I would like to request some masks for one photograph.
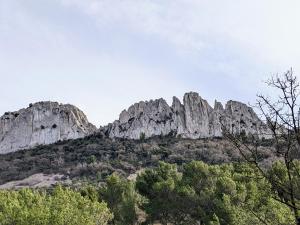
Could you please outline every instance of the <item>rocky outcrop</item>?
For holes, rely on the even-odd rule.
[[[96,129],[96,127],[88,122],[87,118],[81,110],[71,105],[65,105],[54,102],[39,102],[31,105],[26,109],[22,109],[16,112],[6,112],[0,119],[0,154],[12,152],[22,149],[26,149],[43,144],[50,144],[62,140],[80,138],[93,133]]]
[[[143,136],[148,137],[159,135],[166,135],[172,133],[184,137],[193,139],[211,137],[223,137],[222,124],[230,131],[235,134],[257,134],[264,138],[268,132],[268,128],[258,117],[252,108],[242,103],[234,101],[227,102],[225,109],[221,103],[216,101],[213,109],[207,101],[201,98],[198,93],[191,92],[185,94],[183,100],[183,105],[178,98],[174,96],[172,106],[169,106],[164,99],[153,100],[149,101],[136,103],[127,110],[124,110],[120,115],[120,119],[100,129],[109,137],[114,138],[116,137],[121,138],[138,139]]]
[[[212,108],[207,101],[200,97],[198,93],[192,92],[184,94],[183,103],[177,98],[173,96],[173,102],[170,107],[165,100],[161,99],[146,101],[142,101],[131,106],[122,112],[118,120],[104,127],[99,130],[111,138],[118,138],[139,139],[143,137],[147,138],[158,135],[166,135],[171,134],[193,139],[211,137],[223,137],[223,125],[234,134],[257,134],[263,137],[267,137],[268,129],[266,125],[261,121],[252,108],[242,103],[234,101],[227,102],[224,109],[222,104],[216,101]],[[6,112],[0,119],[0,154],[12,152],[22,149],[31,148],[38,145],[49,144],[62,140],[80,138],[90,134],[96,131],[96,127],[89,123],[83,112],[74,106],[60,104],[56,102],[38,102],[16,112]]]
[[[201,98],[198,93],[190,92],[192,93],[185,94],[183,99],[185,115],[185,126],[186,128],[183,134],[191,138],[207,137],[209,133],[209,118],[213,110],[211,106],[207,103],[207,101]]]
[[[127,110],[124,110],[120,115],[119,120],[108,126],[105,132],[109,134],[108,137],[120,137],[132,139],[139,139],[142,133],[146,137],[150,137],[156,135],[166,135],[170,133],[174,128],[174,119],[172,118],[173,114],[172,110],[166,102],[166,101],[162,99],[154,100],[147,102],[140,102],[133,105]]]
[[[223,132],[222,131],[222,125],[221,118],[222,114],[224,117],[225,113],[222,103],[215,101],[214,110],[211,112],[210,117],[209,125],[210,127],[209,132],[210,136],[217,137],[221,137]]]
[[[238,134],[242,133],[249,134],[254,134],[258,133],[262,136],[268,136],[265,134],[269,133],[270,134],[265,124],[263,124],[257,115],[254,111],[253,108],[249,107],[245,104],[235,101],[230,101],[226,103],[225,111],[225,115],[227,115],[225,119],[225,122],[228,130],[232,133]]]

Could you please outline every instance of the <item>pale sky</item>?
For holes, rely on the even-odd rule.
[[[230,99],[242,101],[246,103],[254,103],[256,94],[265,91],[262,81],[276,73],[281,73],[292,67],[296,74],[300,74],[300,0],[139,0],[0,0],[0,114],[26,107],[32,102],[48,100],[74,104],[84,111],[91,122],[98,126],[106,124],[118,118],[120,112],[135,102],[163,97],[170,103],[172,96],[182,97],[185,92],[195,91],[212,104],[215,98],[224,103]]]

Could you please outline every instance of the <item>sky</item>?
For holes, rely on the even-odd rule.
[[[300,74],[300,0],[294,0],[134,0],[0,0],[0,114],[26,107],[32,102],[51,100],[75,105],[85,112],[91,122],[98,126],[104,125],[117,119],[121,111],[136,102],[163,97],[170,104],[174,95],[182,99],[185,92],[196,91],[212,105],[215,99],[224,103],[231,99],[253,104],[258,93],[272,94],[263,82],[272,75],[281,74],[292,67],[296,74]]]

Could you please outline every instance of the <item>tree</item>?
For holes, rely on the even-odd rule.
[[[282,224],[289,225],[292,221],[291,213],[288,208],[280,204],[271,198],[271,188],[266,179],[252,179],[257,172],[256,168],[243,163],[239,164],[209,165],[198,161],[194,161],[183,165],[182,173],[178,172],[176,166],[171,164],[161,163],[156,168],[147,170],[138,177],[136,186],[139,192],[149,200],[144,203],[144,208],[148,214],[147,223],[153,223],[157,221],[163,224],[186,225],[204,224],[207,225],[215,224],[222,225],[253,225],[251,224],[264,225],[268,224],[277,225]]]
[[[104,200],[108,205],[108,206],[114,214],[114,218],[111,224],[118,225],[132,225],[137,221],[137,217],[136,208],[139,202],[139,198],[135,190],[135,186],[133,182],[125,180],[126,179],[121,178],[115,174],[113,174],[107,178],[106,183],[103,187],[100,188],[99,193],[100,199]]]
[[[252,135],[250,145],[243,140],[234,135],[227,130],[226,126],[223,126],[224,134],[237,148],[244,159],[250,164],[255,166],[259,172],[258,176],[266,178],[272,186],[273,198],[280,203],[288,206],[293,213],[295,220],[295,224],[300,225],[300,217],[299,213],[300,207],[300,172],[299,165],[300,147],[300,113],[299,96],[300,90],[297,78],[291,69],[281,76],[275,76],[267,81],[267,85],[275,90],[272,92],[280,95],[276,98],[271,98],[261,94],[257,98],[257,107],[268,126],[268,133],[258,133]],[[266,137],[273,140],[272,152],[281,162],[273,162],[272,170],[268,171],[261,163],[261,154],[260,149],[261,137]]]
[[[68,188],[64,188],[57,186],[52,193],[46,193],[45,191],[41,191],[28,189],[24,189],[17,191],[0,191],[0,224],[5,225],[66,225],[64,224],[80,225],[84,224],[91,225],[105,225],[112,219],[112,215],[107,207],[105,203],[91,200],[82,196],[79,192],[76,192]]]
[[[180,174],[178,173],[176,165],[168,164],[161,161],[158,166],[154,169],[149,169],[145,170],[142,174],[138,176],[136,183],[136,187],[139,193],[149,200],[142,206],[148,215],[147,222],[152,223],[158,220],[164,225],[169,223],[178,224],[187,224],[181,216],[179,209],[184,209],[182,203],[179,199],[178,193],[176,189],[178,185],[180,178]],[[182,190],[183,195],[184,190]]]

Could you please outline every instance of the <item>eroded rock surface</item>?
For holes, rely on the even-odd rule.
[[[235,101],[230,101],[225,104],[225,108],[220,102],[215,102],[214,107],[211,107],[206,100],[200,97],[198,93],[192,92],[185,94],[182,102],[174,96],[172,105],[170,107],[165,100],[161,98],[156,100],[142,101],[131,106],[120,114],[119,119],[112,123],[99,129],[110,138],[116,138],[139,139],[143,137],[147,138],[158,135],[166,135],[171,134],[193,139],[211,137],[223,137],[222,125],[226,126],[227,130],[235,134],[257,134],[263,137],[268,137],[264,134],[269,133],[267,126],[261,121],[252,108],[242,103]],[[97,130],[96,127],[89,123],[83,112],[76,107],[71,105],[65,105],[54,102],[38,102],[16,112],[6,112],[0,119],[0,154],[12,152],[22,149],[32,148],[38,145],[44,145],[54,143],[60,140],[74,139],[83,137],[92,134]]]
[[[137,103],[131,106],[128,110],[124,110],[120,115],[118,120],[100,129],[108,135],[111,139],[116,137],[121,138],[138,139],[144,136],[146,138],[157,135],[166,135],[172,133],[184,137],[193,139],[211,137],[223,137],[222,124],[231,132],[235,134],[257,134],[264,138],[268,132],[268,127],[261,121],[252,108],[242,103],[234,101],[226,102],[225,109],[220,102],[215,102],[214,108],[209,105],[207,101],[201,98],[197,92],[185,93],[182,104],[178,98],[174,96],[172,106],[169,106],[164,99],[153,100]]]
[[[64,105],[56,102],[39,102],[31,105],[27,108],[14,112],[6,112],[0,119],[0,154],[12,152],[22,149],[30,148],[38,145],[55,143],[60,140],[74,139],[83,137],[96,131],[96,127],[89,122],[83,112],[76,107],[68,104]]]
[[[145,134],[145,137],[148,137],[156,135],[166,135],[170,133],[174,128],[174,119],[172,118],[173,114],[172,110],[164,99],[158,99],[156,100],[152,100],[148,102],[140,102],[133,105],[127,110],[124,110],[120,115],[119,120],[114,122],[110,127],[109,132],[109,137],[122,137],[132,139],[139,139],[141,134]]]

